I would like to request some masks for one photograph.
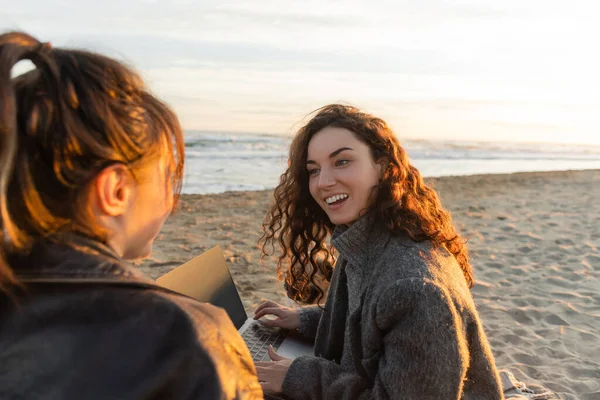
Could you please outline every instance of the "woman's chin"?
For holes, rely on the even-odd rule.
[[[123,259],[130,261],[146,259],[146,258],[151,257],[150,256],[152,252],[152,242],[145,246],[146,247],[136,249],[132,249],[125,254],[123,255]]]
[[[354,216],[342,215],[337,215],[333,214],[335,215],[329,215],[330,221],[335,225],[349,225],[353,223],[356,219]]]

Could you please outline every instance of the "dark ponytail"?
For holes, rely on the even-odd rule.
[[[0,36],[0,289],[5,292],[18,282],[7,260],[11,253],[27,253],[36,240],[52,236],[58,232],[78,230],[102,240],[106,234],[97,226],[93,226],[85,199],[86,190],[98,173],[111,164],[120,163],[128,166],[133,173],[164,153],[166,141],[173,165],[174,197],[178,195],[183,175],[184,149],[183,135],[177,118],[167,105],[149,93],[140,77],[133,71],[119,62],[104,56],[86,51],[54,48],[22,32],[10,32]],[[16,78],[10,78],[13,68],[20,60],[30,60],[36,68]]]
[[[19,240],[20,236],[18,228],[10,216],[7,191],[10,178],[14,170],[15,160],[19,144],[17,128],[17,106],[11,76],[13,67],[21,60],[28,59],[35,63],[41,61],[34,54],[41,48],[40,43],[30,35],[13,33],[2,36],[0,42],[0,222],[1,226],[0,239],[2,243],[0,247],[0,289],[4,289],[8,285],[16,283],[14,274],[6,262],[6,248],[11,240]]]

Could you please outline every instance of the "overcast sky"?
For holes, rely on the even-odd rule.
[[[173,105],[186,129],[288,134],[294,130],[306,114],[324,104],[341,101],[353,104],[388,120],[400,136],[429,138],[591,143],[600,144],[600,25],[598,21],[599,1],[481,0],[457,1],[427,0],[314,1],[260,0],[233,1],[201,0],[6,1],[0,0],[0,30],[21,29],[56,46],[83,47],[121,58],[139,69],[155,92]]]

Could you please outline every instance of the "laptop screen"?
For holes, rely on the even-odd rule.
[[[196,257],[157,279],[157,283],[162,286],[194,298],[202,302],[206,302],[225,309],[237,329],[243,325],[247,318],[245,310],[220,248],[217,246]]]

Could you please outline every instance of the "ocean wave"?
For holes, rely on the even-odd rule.
[[[282,147],[288,147],[291,139],[284,137],[261,135],[240,135],[200,133],[186,132],[185,135],[185,143],[186,147],[216,147],[224,145],[230,146],[257,145],[268,145]]]
[[[253,153],[245,152],[218,152],[210,151],[212,152],[192,151],[186,150],[186,158],[191,159],[216,160],[287,160],[287,154],[283,154],[279,152],[257,152]]]
[[[186,156],[187,160],[183,193],[219,193],[227,191],[264,190],[275,187],[286,167],[289,147],[289,138],[257,135],[243,136],[220,134],[186,133]],[[458,142],[439,142],[428,140],[407,140],[402,142],[414,166],[420,170],[423,176],[430,177],[453,175],[462,175],[579,169],[600,169],[600,146],[568,146],[545,144]]]

